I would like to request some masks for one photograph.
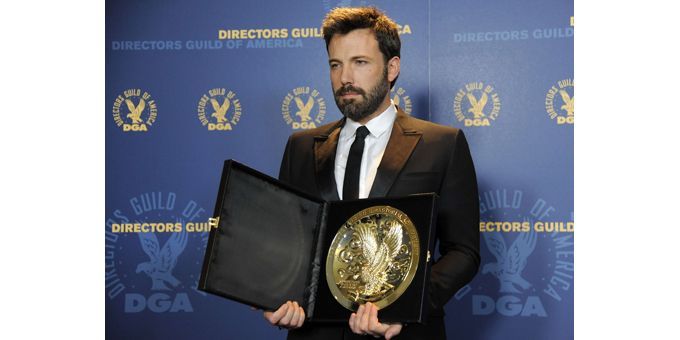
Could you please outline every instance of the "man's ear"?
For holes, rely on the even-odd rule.
[[[394,56],[388,61],[387,66],[387,77],[389,82],[391,82],[395,80],[399,74],[400,72],[400,59],[398,56]]]

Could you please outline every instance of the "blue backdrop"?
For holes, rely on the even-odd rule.
[[[194,1],[126,0],[106,3],[106,181],[105,262],[106,336],[112,338],[189,339],[216,338],[285,338],[285,332],[267,325],[260,313],[242,305],[195,290],[208,233],[199,228],[191,229],[188,223],[205,222],[212,213],[223,160],[233,158],[275,177],[287,138],[295,130],[329,123],[341,117],[332,97],[325,46],[320,36],[320,22],[327,11],[338,6],[377,5],[399,24],[402,43],[402,72],[391,95],[409,114],[464,130],[468,139],[479,179],[482,244],[482,262],[478,276],[448,303],[446,320],[449,339],[573,339],[573,0],[487,1],[330,1]],[[125,232],[118,229],[121,225],[147,222],[159,227],[152,232]],[[182,231],[160,228],[157,223],[182,223]],[[310,119],[301,119],[307,103]]]

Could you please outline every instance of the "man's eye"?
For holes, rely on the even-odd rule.
[[[339,66],[339,64],[330,64],[330,68],[333,69],[338,68]]]
[[[357,60],[356,62],[357,64],[361,64],[362,65],[368,63],[364,60]]]

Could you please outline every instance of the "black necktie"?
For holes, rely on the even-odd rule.
[[[356,131],[356,136],[354,141],[351,146],[346,165],[343,186],[343,200],[355,199],[359,198],[359,184],[361,164],[362,155],[366,137],[370,132],[365,126],[361,126]]]

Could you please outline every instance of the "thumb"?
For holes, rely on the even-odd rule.
[[[402,328],[402,325],[400,324],[394,324],[389,326],[385,333],[385,339],[388,340],[399,334]]]

